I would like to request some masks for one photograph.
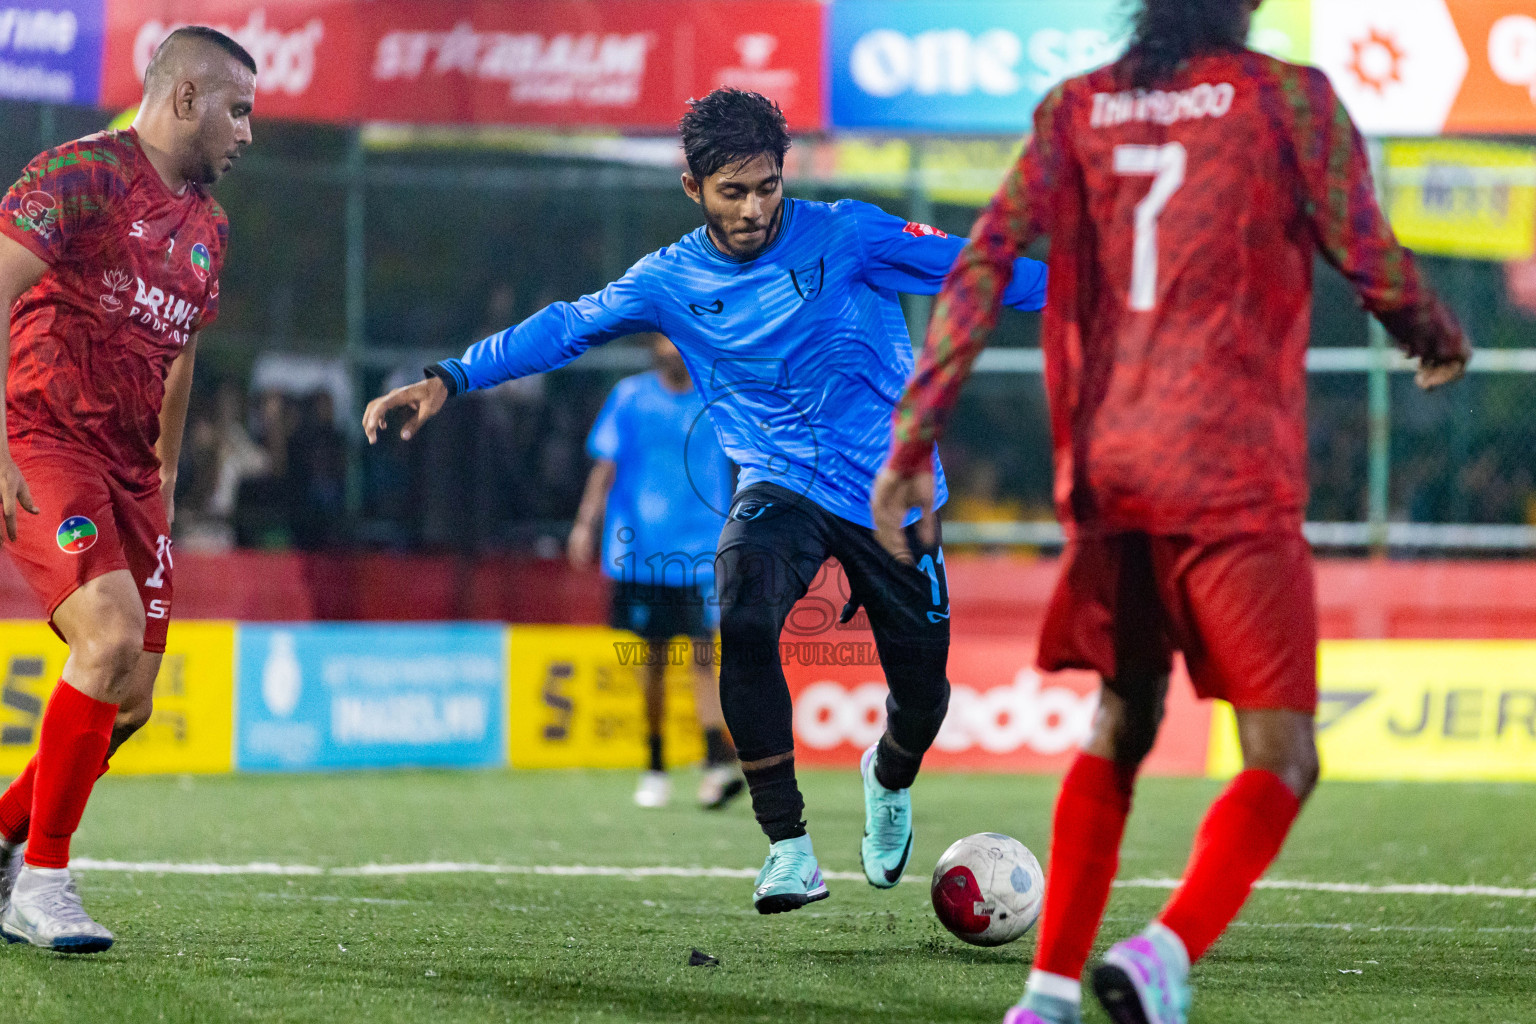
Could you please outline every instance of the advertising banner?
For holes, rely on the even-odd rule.
[[[509,650],[510,764],[516,768],[597,767],[641,769],[647,764],[645,713],[641,686],[646,647],[631,633],[593,626],[513,626]],[[694,708],[690,673],[695,651],[681,639],[667,648],[665,754],[669,765],[693,764],[703,759],[704,747]]]
[[[1034,667],[1036,640],[957,636],[953,638],[948,665],[952,697],[946,721],[924,761],[925,769],[996,772],[1064,772],[1090,732],[1097,705],[1098,676],[1087,672],[1039,673]],[[795,702],[794,723],[798,764],[827,767],[855,767],[863,750],[878,740],[885,726],[887,686],[874,651],[873,635],[863,631],[785,645],[785,670]],[[1200,775],[1205,769],[1209,731],[1209,705],[1197,701],[1181,669],[1171,685],[1166,718],[1145,770],[1158,775]]]
[[[1327,641],[1319,651],[1321,700],[1317,723],[1323,778],[1346,780],[1536,780],[1536,642],[1504,641]],[[1228,778],[1241,768],[1231,709],[1223,705],[1212,720],[1210,774]]]
[[[831,118],[834,127],[965,133],[1023,133],[1030,130],[1035,106],[1055,84],[1117,58],[1123,50],[1129,27],[1126,5],[1119,0],[1064,0],[1024,3],[1013,0],[838,0],[832,6],[827,46],[830,66]],[[1252,45],[1287,59],[1305,61],[1309,50],[1309,0],[1270,0],[1255,19]]]
[[[115,754],[112,763],[113,773],[216,773],[230,770],[232,744],[234,623],[206,622],[173,622],[155,686],[153,715],[148,723]],[[39,622],[0,622],[0,667],[5,672],[0,697],[0,775],[14,775],[22,769],[35,751],[43,710],[61,674],[68,650],[47,625]]]
[[[98,96],[103,34],[103,0],[0,0],[0,98],[58,103],[94,104]]]
[[[505,712],[506,630],[498,626],[466,624],[285,624],[241,627],[237,643],[238,697],[236,764],[242,770],[299,770],[419,765],[484,766],[505,764],[506,722]]]
[[[125,106],[137,102],[139,83],[153,49],[174,26],[196,20],[227,31],[249,49],[259,64],[257,115],[321,120],[574,126],[595,125],[669,132],[686,110],[686,101],[724,84],[756,90],[778,100],[796,131],[823,127],[821,49],[823,9],[816,0],[527,0],[517,3],[459,0],[425,4],[396,0],[362,3],[340,0],[118,0],[110,5],[103,104]]]
[[[1312,60],[1326,72],[1363,132],[1369,135],[1431,135],[1443,133],[1528,133],[1536,130],[1536,13],[1525,0],[1355,0],[1349,3],[1314,3],[1311,19]]]
[[[1536,148],[1454,140],[1394,141],[1385,146],[1388,215],[1402,243],[1423,253],[1506,262],[1527,260],[1536,254]]]

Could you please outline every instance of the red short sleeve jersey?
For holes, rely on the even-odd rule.
[[[95,453],[124,485],[141,494],[159,488],[159,462],[155,452],[164,384],[170,365],[194,334],[215,319],[228,227],[223,210],[195,183],[173,195],[141,150],[132,129],[88,136],[37,156],[0,203],[0,230],[47,262],[48,270],[11,308],[10,364],[7,379],[7,427],[12,447],[76,446]]]
[[[1053,429],[1058,515],[1078,531],[1208,535],[1299,527],[1307,502],[1305,353],[1310,331],[1314,253],[1323,252],[1413,354],[1448,355],[1465,351],[1461,329],[1421,282],[1411,256],[1398,244],[1377,205],[1364,144],[1322,72],[1242,51],[1194,57],[1156,90],[1133,89],[1124,62],[1068,81],[1041,104],[1031,145],[979,222],[939,302],[925,353],[897,413],[893,466],[921,467],[991,326],[1013,254],[1040,234],[1051,236],[1050,279],[1042,339]]]

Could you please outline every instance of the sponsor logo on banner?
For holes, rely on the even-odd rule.
[[[20,4],[0,2],[0,97],[58,103],[93,103],[97,98],[102,25],[102,6],[100,0],[33,0]]]
[[[801,70],[772,60],[782,45],[780,37],[768,32],[754,32],[738,36],[735,42],[735,50],[740,59],[736,65],[720,69],[714,76],[717,84],[760,93],[773,97],[783,106],[794,106],[801,86]]]
[[[305,93],[314,79],[317,61],[317,49],[327,32],[322,18],[311,18],[293,29],[284,30],[269,26],[267,11],[256,6],[241,25],[211,24],[214,28],[235,39],[251,54],[257,65],[256,87],[258,95],[274,93],[296,96]],[[140,25],[133,39],[132,60],[136,74],[141,79],[156,49],[163,40],[183,23],[150,20]]]
[[[515,768],[602,767],[637,769],[646,763],[646,726],[640,675],[648,647],[631,633],[598,627],[518,625],[511,628],[509,667],[510,706],[509,761]],[[695,715],[691,681],[691,662],[697,657],[713,658],[713,648],[695,649],[690,643],[679,641],[667,646],[665,749],[670,764],[694,764],[705,752]]]
[[[1488,51],[1491,68],[1500,81],[1527,89],[1534,105],[1536,102],[1536,17],[1526,14],[1513,14],[1502,18],[1494,24],[1489,36]]]
[[[497,627],[473,625],[418,625],[318,624],[276,627],[244,626],[240,634],[238,764],[243,769],[268,770],[409,765],[492,765],[504,762],[504,631]]]
[[[478,31],[470,22],[461,22],[447,32],[393,31],[379,39],[372,64],[375,81],[388,82],[459,75],[485,82],[506,83],[512,103],[537,106],[564,105],[632,107],[640,100],[648,58],[657,41],[653,32],[561,33]]]
[[[1385,145],[1386,209],[1402,244],[1422,253],[1499,261],[1524,261],[1536,252],[1536,148],[1449,139],[1391,141]]]
[[[1469,70],[1469,57],[1444,0],[1359,0],[1349,3],[1315,4],[1312,16],[1312,57],[1325,72],[1353,117],[1366,134],[1434,135],[1442,130]]]
[[[1099,700],[1096,690],[1081,693],[1067,685],[1045,685],[1035,669],[1020,669],[1011,684],[981,690],[962,684],[952,685],[949,711],[933,749],[949,753],[983,752],[1002,755],[1023,752],[1049,756],[1075,749],[1088,739]],[[829,750],[848,745],[862,749],[877,741],[885,729],[887,688],[883,680],[863,683],[850,689],[835,681],[819,681],[800,690],[795,702],[794,728],[798,741],[816,750]]]
[[[1085,0],[1072,4],[1019,4],[1010,0],[959,0],[941,5],[891,4],[881,0],[846,0],[832,6],[831,47],[833,124],[850,127],[901,127],[959,131],[1027,131],[1034,106],[1057,82],[1112,60],[1123,49],[1124,31],[1116,0]]]
[[[175,623],[154,686],[152,718],[112,758],[112,774],[191,773],[227,772],[231,766],[233,706],[234,623],[200,621]],[[68,650],[44,623],[0,622],[0,775],[18,774],[35,751],[43,711],[62,671]]]
[[[1319,650],[1321,697],[1317,721],[1319,750],[1325,779],[1476,780],[1536,780],[1536,641],[1379,641],[1324,641]],[[1228,777],[1241,768],[1232,712],[1224,704],[1212,720],[1210,774]]]

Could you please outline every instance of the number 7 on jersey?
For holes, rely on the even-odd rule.
[[[1114,169],[1118,176],[1154,176],[1151,189],[1135,210],[1133,262],[1129,306],[1132,311],[1143,312],[1151,311],[1156,308],[1158,261],[1158,221],[1168,203],[1184,182],[1187,158],[1184,146],[1176,142],[1160,146],[1121,145],[1114,148]]]

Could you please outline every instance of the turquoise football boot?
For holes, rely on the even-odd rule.
[[[1113,946],[1092,973],[1092,985],[1101,1004],[1114,1024],[1187,1024],[1191,997],[1188,959],[1177,938],[1155,924],[1142,934]]]
[[[910,789],[888,790],[877,781],[874,769],[878,742],[866,750],[861,757],[860,768],[864,789],[866,820],[861,845],[861,864],[867,879],[872,886],[884,889],[892,888],[900,881],[910,856],[913,839]]]
[[[825,899],[829,895],[812,848],[811,840],[808,835],[771,843],[769,854],[756,880],[753,901],[760,914],[773,914],[796,910],[810,903]]]

